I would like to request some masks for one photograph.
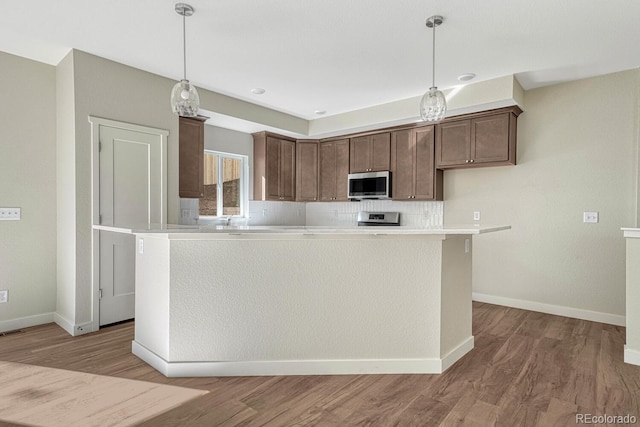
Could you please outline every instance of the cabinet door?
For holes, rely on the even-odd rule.
[[[365,136],[363,137],[358,137],[350,139],[350,172],[352,173],[367,172],[370,167],[370,136]]]
[[[265,171],[265,200],[280,200],[280,169],[281,147],[281,140],[270,136],[269,135],[266,139]]]
[[[334,142],[336,155],[335,168],[336,171],[335,200],[340,201],[348,201],[348,185],[349,163],[349,139],[345,139]]]
[[[296,149],[294,141],[284,140],[280,140],[280,186],[280,200],[291,201],[295,201],[295,169]]]
[[[371,148],[370,162],[369,171],[385,171],[390,169],[390,133],[383,133],[370,136],[371,140],[370,146]]]
[[[463,120],[447,123],[443,123],[437,126],[436,156],[437,166],[465,165],[469,163],[471,156],[470,148],[471,144],[471,124],[470,120]]]
[[[204,121],[197,118],[191,118],[179,117],[179,197],[184,198],[199,198],[204,196]]]
[[[411,199],[414,194],[415,166],[415,157],[414,153],[415,143],[415,133],[411,130],[402,130],[393,132],[391,142],[392,198],[395,200],[402,200]]]
[[[320,164],[319,169],[319,197],[321,201],[330,201],[334,200],[336,193],[337,174],[336,167],[336,153],[337,155],[336,145],[333,141],[329,143],[321,143],[319,149],[319,160]]]
[[[297,142],[296,147],[296,201],[316,201],[318,197],[318,142]]]
[[[441,199],[441,191],[436,191],[437,178],[442,175],[442,171],[436,171],[434,158],[435,150],[434,144],[435,140],[435,130],[434,126],[430,126],[414,130],[415,140],[415,161],[414,168],[415,172],[414,195],[414,199],[427,200]]]
[[[473,142],[471,156],[475,163],[500,162],[509,161],[510,150],[509,137],[509,128],[510,112],[482,118],[472,119],[471,124],[471,138]]]

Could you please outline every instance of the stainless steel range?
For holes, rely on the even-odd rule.
[[[358,226],[400,226],[400,212],[368,212],[362,211],[358,213],[357,222]]]

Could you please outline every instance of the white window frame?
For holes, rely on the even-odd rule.
[[[218,162],[217,173],[218,171],[216,194],[217,207],[216,212],[223,213],[223,158],[229,158],[241,161],[240,170],[241,168],[240,181],[240,215],[199,215],[200,218],[205,219],[230,218],[245,218],[247,216],[249,185],[249,175],[248,156],[205,149],[205,154],[216,155]]]

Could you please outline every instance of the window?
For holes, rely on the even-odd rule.
[[[204,195],[200,200],[199,214],[206,217],[233,216],[244,216],[248,190],[248,157],[232,154],[205,150],[204,159]]]

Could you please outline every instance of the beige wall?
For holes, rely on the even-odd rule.
[[[9,289],[9,303],[0,304],[0,331],[9,330],[38,323],[51,322],[55,308],[56,278],[56,128],[55,113],[56,81],[55,67],[0,52],[0,80],[2,84],[2,101],[0,105],[0,207],[20,207],[22,211],[22,221],[0,221],[0,289]]]
[[[56,103],[55,110],[57,125],[56,157],[57,163],[56,179],[57,197],[57,285],[56,322],[61,324],[71,322],[75,317],[75,293],[76,271],[75,259],[76,247],[76,239],[75,160],[75,100],[73,64],[73,54],[68,54],[56,68]]]
[[[524,110],[518,121],[518,166],[449,171],[445,172],[445,224],[472,223],[472,211],[480,210],[483,224],[510,224],[513,230],[474,238],[474,266],[473,289],[479,299],[487,297],[492,301],[582,317],[600,318],[604,321],[621,323],[625,314],[625,244],[620,227],[634,225],[636,220],[637,141],[638,135],[637,107],[640,70],[633,70],[539,89],[526,92]],[[599,224],[582,224],[582,211],[599,211]]]
[[[71,126],[76,131],[72,150],[64,149],[66,158],[58,160],[70,166],[75,174],[73,182],[66,183],[66,193],[71,195],[69,206],[62,209],[71,216],[74,208],[75,222],[74,229],[68,231],[75,234],[72,244],[61,247],[59,265],[75,265],[75,275],[67,275],[73,283],[63,283],[58,290],[58,299],[63,306],[74,300],[75,311],[71,313],[58,312],[68,331],[71,326],[76,332],[79,324],[85,332],[91,329],[83,325],[93,322],[97,326],[97,313],[92,313],[91,254],[92,203],[91,198],[91,127],[87,117],[93,116],[161,129],[169,130],[167,156],[168,223],[178,223],[179,214],[178,181],[178,120],[170,108],[169,95],[175,81],[80,51],[73,50],[63,62],[70,60],[73,66],[66,73],[72,73],[74,100],[72,116],[66,113],[61,126]],[[244,107],[262,123],[275,124],[293,128],[300,127],[300,119],[242,101],[232,99],[204,90],[199,90],[202,108],[209,111],[235,111]],[[70,147],[64,140],[65,147]]]
[[[624,72],[525,92],[524,112],[519,120],[519,166],[445,172],[445,224],[468,223],[474,210],[481,210],[483,223],[512,224],[513,230],[474,238],[474,293],[501,298],[503,303],[524,302],[573,309],[576,316],[589,312],[603,313],[610,320],[624,315],[624,243],[619,227],[636,225],[638,193],[637,154],[640,70]],[[0,206],[18,206],[23,208],[23,221],[0,222],[0,289],[10,289],[9,303],[0,305],[0,328],[30,316],[49,321],[53,311],[72,326],[92,321],[91,309],[91,153],[89,115],[169,130],[168,149],[168,174],[169,222],[177,222],[179,209],[177,193],[177,118],[171,114],[167,98],[174,81],[74,50],[56,68],[6,54],[0,53],[0,76],[5,83],[5,98],[12,101],[0,104]],[[264,118],[294,129],[301,124],[287,116],[264,114]],[[223,109],[211,103],[225,101],[202,90],[203,108],[213,112]],[[601,221],[595,225],[582,224],[582,211],[599,210]],[[234,102],[231,109],[242,107]]]
[[[60,323],[67,329],[82,327],[84,331],[91,330],[85,325],[97,321],[97,313],[92,312],[93,305],[91,260],[92,210],[91,185],[92,180],[91,127],[87,117],[92,116],[168,130],[168,216],[170,222],[176,222],[178,215],[177,180],[177,147],[178,119],[172,113],[167,99],[174,82],[168,79],[79,51],[73,50],[63,62],[57,72],[66,74],[65,82],[72,81],[71,88],[65,88],[65,94],[73,90],[74,96],[73,106],[59,104],[65,100],[59,95],[58,125],[74,133],[59,140],[59,152],[64,154],[58,161],[73,172],[73,180],[65,179],[64,188],[66,203],[60,210],[60,223],[65,229],[65,239],[70,239],[67,245],[59,245],[59,265],[74,265],[74,272],[59,278],[58,294]],[[75,221],[69,228],[63,218],[74,215]],[[66,61],[70,61],[71,66],[63,68]],[[71,301],[71,310],[67,309]],[[72,108],[72,114],[67,113]]]

